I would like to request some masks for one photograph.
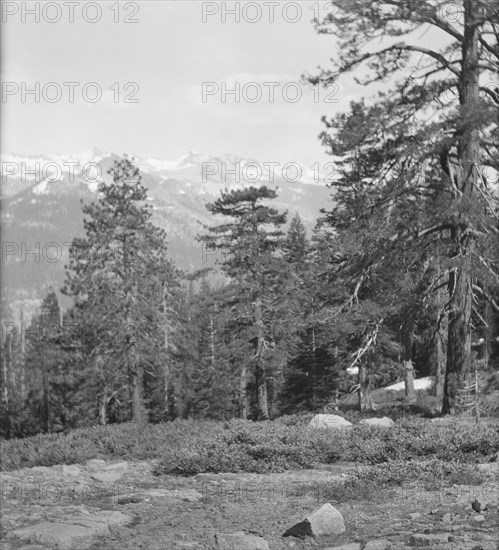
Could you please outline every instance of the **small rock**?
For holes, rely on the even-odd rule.
[[[383,417],[381,418],[376,418],[364,419],[359,422],[360,425],[368,425],[384,427],[392,427],[396,424],[393,420],[388,417]]]
[[[269,546],[267,541],[261,537],[239,531],[240,532],[228,533],[215,533],[215,545],[218,550],[269,550]]]
[[[326,503],[303,519],[303,520],[286,531],[282,536],[293,536],[303,538],[306,536],[314,536],[312,537],[340,534],[346,531],[342,514],[333,506],[329,503]]]
[[[480,513],[486,510],[488,506],[487,507],[487,503],[483,501],[479,501],[479,500],[475,498],[475,499],[471,504],[471,506],[475,512]]]
[[[418,512],[414,513],[411,513],[409,516],[412,521],[413,521],[422,517],[422,514]]]
[[[445,513],[443,517],[442,518],[442,522],[446,523],[448,524],[452,522],[452,517],[450,513]]]
[[[444,533],[442,534],[415,534],[410,537],[410,544],[417,547],[424,547],[442,543],[446,543],[449,542],[450,533]]]
[[[431,515],[435,515],[439,513],[440,510],[437,508],[433,509],[430,512]]]
[[[485,519],[486,518],[482,515],[477,515],[473,517],[473,520],[476,522],[483,522]]]
[[[381,539],[377,540],[374,540],[370,541],[364,546],[363,550],[390,550],[393,546],[391,542],[387,540]]]
[[[353,426],[349,421],[340,416],[331,414],[317,414],[312,419],[309,424],[310,427],[326,429],[344,429],[349,428]]]

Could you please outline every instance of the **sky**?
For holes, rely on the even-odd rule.
[[[318,35],[311,21],[315,14],[325,15],[328,2],[278,2],[271,21],[270,6],[261,7],[260,20],[254,2],[208,2],[187,0],[124,2],[73,2],[73,14],[67,2],[2,2],[2,101],[1,152],[25,154],[76,153],[96,147],[103,150],[140,156],[175,159],[191,151],[218,155],[229,153],[257,159],[263,162],[328,162],[328,157],[318,138],[322,115],[331,116],[346,109],[350,100],[374,93],[358,85],[349,77],[327,90],[315,90],[299,84],[301,75],[316,72],[318,66],[329,67],[337,52],[335,36]],[[39,88],[39,95],[22,93]],[[238,95],[227,93],[237,87]],[[234,9],[239,17],[229,14]]]

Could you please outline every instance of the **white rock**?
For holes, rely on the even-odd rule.
[[[309,426],[316,428],[327,429],[344,429],[352,427],[352,423],[340,416],[331,414],[318,414],[310,421]]]
[[[364,419],[359,422],[360,425],[368,425],[384,427],[391,427],[395,425],[395,422],[391,419],[387,417],[384,417],[380,418],[376,418]]]
[[[282,536],[293,536],[303,538],[306,536],[312,536],[314,537],[340,534],[346,531],[342,514],[333,506],[329,502],[322,506],[310,514],[306,516],[303,520],[286,531]]]

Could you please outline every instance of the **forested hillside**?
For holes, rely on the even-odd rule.
[[[2,436],[14,437],[124,421],[157,422],[182,418],[224,419],[234,417],[263,420],[292,412],[329,410],[341,405],[343,396],[353,394],[361,412],[376,409],[373,390],[404,379],[406,410],[423,412],[414,389],[415,377],[434,376],[434,413],[453,414],[467,410],[479,416],[493,412],[485,396],[499,388],[499,188],[499,90],[495,84],[499,68],[497,3],[462,1],[463,25],[453,25],[425,2],[347,0],[336,2],[337,12],[316,23],[318,32],[339,37],[341,54],[334,67],[306,76],[312,85],[323,86],[362,66],[363,84],[393,79],[393,88],[371,99],[353,101],[346,112],[323,120],[322,144],[337,161],[339,176],[329,187],[333,201],[325,206],[311,233],[300,217],[278,208],[280,192],[269,185],[227,189],[206,206],[212,221],[200,229],[197,240],[218,258],[216,266],[196,271],[180,271],[168,253],[168,235],[154,223],[146,188],[136,165],[127,157],[116,160],[110,170],[112,181],[100,183],[98,201],[84,205],[84,237],[73,239],[63,291],[72,307],[61,309],[55,292],[50,292],[24,332],[14,323],[3,339],[1,390]],[[428,25],[440,30],[448,40],[439,51],[416,45],[410,40],[415,30]],[[223,275],[213,284],[213,270]]]

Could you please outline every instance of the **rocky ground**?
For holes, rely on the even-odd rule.
[[[340,464],[278,474],[202,474],[189,478],[169,476],[156,477],[152,475],[153,462],[111,462],[92,460],[83,465],[28,468],[1,474],[2,496],[2,513],[0,539],[1,549],[118,550],[146,549],[151,550],[211,549],[230,550],[290,549],[397,550],[426,547],[436,550],[494,550],[498,548],[499,521],[497,505],[499,484],[497,463],[482,465],[490,474],[489,482],[478,487],[459,486],[443,489],[422,487],[415,483],[380,493],[374,501],[340,501],[324,493],[324,482],[345,478],[356,465]],[[315,537],[283,537],[284,532],[327,502],[331,503],[343,516],[345,532]]]

